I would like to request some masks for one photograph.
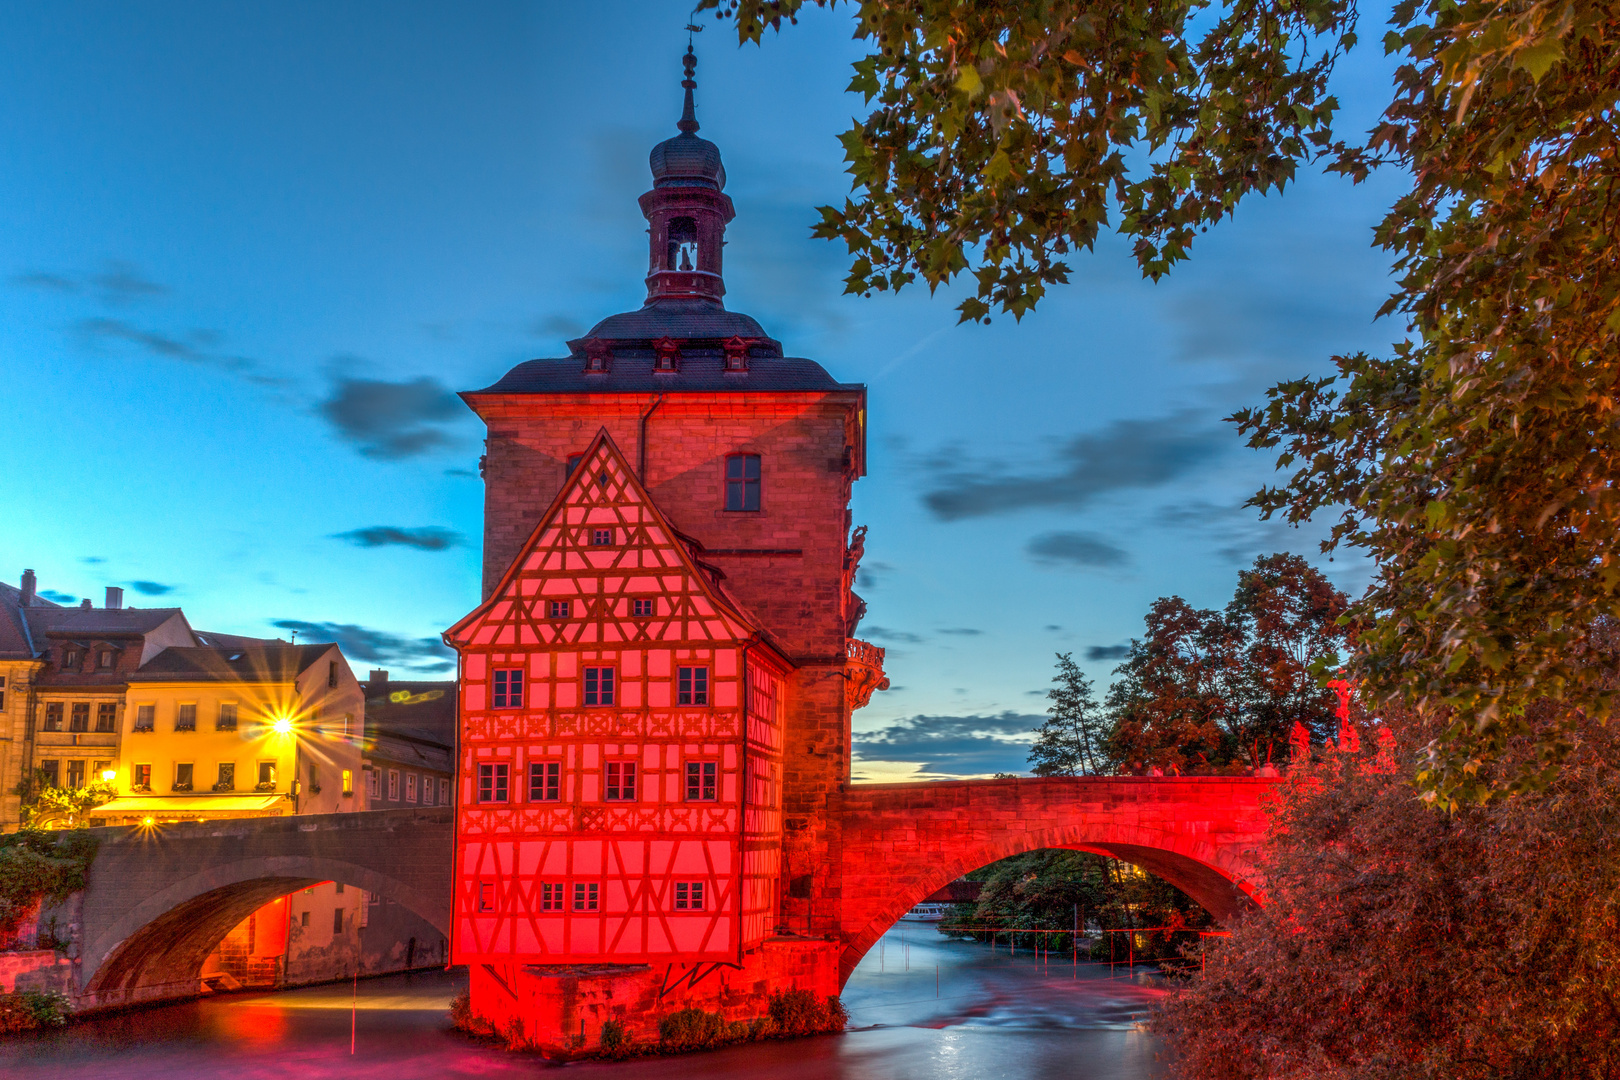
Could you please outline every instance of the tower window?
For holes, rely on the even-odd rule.
[[[698,250],[696,220],[690,217],[677,217],[670,220],[665,270],[693,271],[698,265]]]
[[[726,484],[725,507],[726,511],[757,512],[760,508],[761,468],[760,454],[734,454],[726,457]]]

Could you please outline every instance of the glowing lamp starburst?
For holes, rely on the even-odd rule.
[[[293,726],[291,719],[284,717],[275,720],[272,726],[273,730],[276,734],[285,735],[291,733]]]

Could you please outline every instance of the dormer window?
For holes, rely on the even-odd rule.
[[[63,667],[66,669],[77,669],[80,665],[80,655],[77,650],[69,649],[63,653]]]
[[[723,342],[724,358],[724,370],[730,372],[747,371],[749,366],[749,341],[739,336],[728,339]]]
[[[98,655],[98,667],[102,669],[110,669],[113,667],[114,655],[112,650],[108,649],[101,649]]]
[[[610,371],[612,356],[610,345],[605,341],[594,339],[585,343],[585,349],[586,357],[585,370],[587,374],[602,374]]]
[[[654,372],[672,373],[678,371],[680,358],[680,345],[676,340],[666,337],[653,342],[655,353]]]
[[[696,223],[695,218],[682,216],[671,219],[669,226],[665,270],[692,271],[698,267],[698,251]]]

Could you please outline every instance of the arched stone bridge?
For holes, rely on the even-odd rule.
[[[824,890],[836,898],[838,934],[842,940],[841,977],[846,980],[862,956],[904,912],[952,879],[996,860],[1040,848],[1068,848],[1110,856],[1138,866],[1175,885],[1224,923],[1258,902],[1262,885],[1256,864],[1267,826],[1261,799],[1277,780],[1233,777],[1083,777],[863,785],[850,785],[841,795],[838,885]]]
[[[852,785],[834,798],[835,837],[814,887],[824,926],[830,908],[842,946],[841,977],[846,979],[867,950],[905,911],[947,882],[994,860],[1040,848],[1068,848],[1108,855],[1139,866],[1181,888],[1223,922],[1255,903],[1261,887],[1255,861],[1266,828],[1260,798],[1275,781],[1262,779],[1101,777]],[[442,931],[449,931],[453,817],[449,807],[184,824],[150,831],[126,828],[93,830],[102,841],[75,919],[81,1008],[104,1007],[195,993],[202,962],[229,930],[267,901],[320,881],[335,880],[394,899]]]
[[[390,898],[449,935],[453,812],[447,807],[174,824],[155,829],[123,827],[90,830],[101,841],[76,914],[80,1008],[93,1008],[196,993],[202,962],[232,928],[268,901],[322,881],[336,881]]]

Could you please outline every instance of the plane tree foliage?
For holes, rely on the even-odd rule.
[[[1356,181],[1385,166],[1411,180],[1374,234],[1398,273],[1384,313],[1405,320],[1406,339],[1385,356],[1334,357],[1332,374],[1279,383],[1265,403],[1233,417],[1254,447],[1276,451],[1288,482],[1259,492],[1252,505],[1296,523],[1324,514],[1334,521],[1324,548],[1357,548],[1376,561],[1376,579],[1349,611],[1362,632],[1351,665],[1366,700],[1448,718],[1423,748],[1419,785],[1445,807],[1550,783],[1578,716],[1611,717],[1617,698],[1583,660],[1597,626],[1620,614],[1620,426],[1615,419],[1620,357],[1616,98],[1620,91],[1620,8],[1611,0],[1399,0],[1382,46],[1399,60],[1387,108],[1371,133],[1336,132],[1329,79],[1337,59],[1356,44],[1358,9],[1348,0],[851,0],[857,37],[870,47],[849,84],[872,108],[842,136],[854,192],[842,207],[823,207],[816,235],[844,240],[852,254],[847,289],[865,294],[922,281],[932,288],[966,273],[975,286],[961,317],[1022,316],[1068,273],[1063,258],[1111,226],[1135,241],[1135,261],[1154,278],[1188,255],[1192,240],[1250,193],[1281,189],[1303,164],[1321,164]],[[744,42],[795,17],[806,0],[700,0],[733,20]],[[1566,702],[1564,727],[1534,728],[1526,708],[1544,695]],[[1536,732],[1538,751],[1509,772],[1491,767],[1512,740]]]

